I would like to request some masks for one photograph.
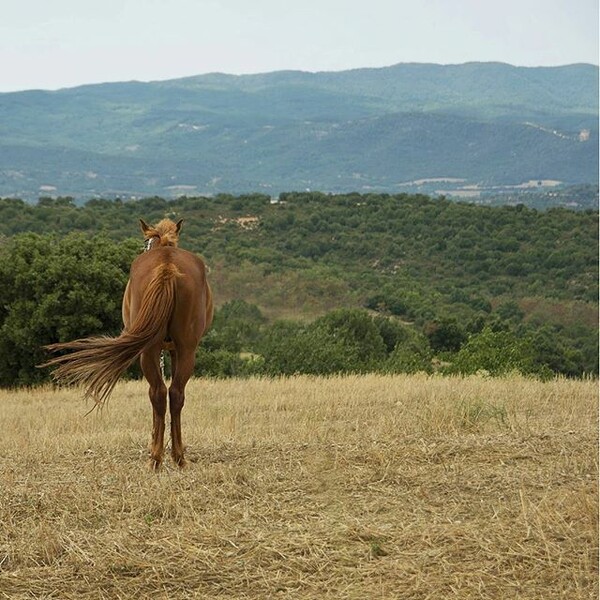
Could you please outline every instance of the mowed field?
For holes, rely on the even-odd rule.
[[[77,390],[0,391],[0,598],[158,598],[337,598],[540,598],[597,598],[598,579],[598,382],[558,380],[543,383],[518,377],[502,379],[375,375],[325,378],[298,377],[272,380],[190,381],[182,426],[190,465],[180,472],[167,457],[160,473],[149,472],[147,458],[152,414],[144,383],[122,382],[105,408],[91,413]]]

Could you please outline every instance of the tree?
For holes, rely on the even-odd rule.
[[[215,316],[210,331],[203,341],[203,346],[210,350],[220,349],[235,353],[253,350],[260,336],[261,328],[266,320],[257,306],[238,299],[234,299],[215,311]]]
[[[432,372],[432,352],[427,337],[410,326],[402,323],[395,319],[378,316],[374,320],[388,351],[388,357],[382,368],[385,372],[400,373]]]
[[[9,386],[39,382],[47,378],[47,373],[35,367],[47,358],[42,346],[51,343],[65,341],[94,334],[117,335],[122,326],[121,315],[121,301],[128,276],[130,264],[139,249],[139,243],[132,240],[116,244],[102,237],[89,238],[79,234],[72,234],[62,238],[51,235],[23,234],[5,242],[0,249],[0,285],[3,291],[3,302],[0,308],[0,385]]]
[[[332,336],[325,329],[306,326],[299,323],[281,321],[274,324],[267,332],[261,345],[261,353],[264,361],[262,369],[265,374],[270,376],[304,374],[324,375],[336,373],[350,372],[356,370],[356,359],[348,350],[343,339]]]
[[[432,360],[432,351],[425,336],[409,329],[409,335],[404,339],[398,342],[393,350],[390,354],[384,366],[385,372],[398,373],[414,373],[421,372],[430,373],[433,371]]]
[[[337,373],[354,373],[374,371],[381,368],[387,356],[385,344],[375,324],[366,311],[345,309],[339,309],[329,313],[308,325],[290,322],[278,322],[268,330],[260,347],[260,352],[264,359],[264,372],[269,375],[289,375],[300,373],[323,375]]]
[[[348,354],[353,357],[355,370],[360,371],[367,371],[376,369],[385,359],[387,355],[385,343],[377,326],[366,311],[358,309],[337,309],[316,320],[313,325],[313,329],[321,329],[333,338],[342,342]]]
[[[467,338],[466,333],[456,320],[451,318],[440,319],[440,320],[428,323],[425,328],[425,333],[429,339],[430,344],[432,349],[437,352],[448,351],[458,351]]]
[[[484,371],[493,376],[499,376],[515,371],[525,374],[533,374],[548,375],[547,369],[536,369],[534,358],[534,348],[528,339],[519,339],[512,331],[494,331],[487,326],[481,332],[470,337],[466,343],[457,354],[449,372],[466,375]]]

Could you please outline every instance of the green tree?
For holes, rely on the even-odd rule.
[[[210,350],[201,344],[196,353],[196,360],[194,370],[195,375],[199,377],[210,377],[221,378],[241,376],[246,374],[245,361],[241,358],[239,353],[230,351],[223,349],[216,349]]]
[[[381,369],[387,372],[398,373],[432,372],[432,352],[427,337],[410,325],[402,323],[396,319],[377,316],[374,321],[386,346],[388,357]]]
[[[4,242],[0,249],[0,285],[3,291],[3,301],[0,310],[0,386],[38,383],[47,377],[46,371],[35,368],[48,357],[41,347],[46,344],[83,337],[93,334],[117,334],[121,328],[121,302],[128,275],[130,263],[139,250],[139,242],[128,241],[116,244],[102,237],[89,238],[79,234],[72,234],[62,238],[51,235],[23,234]]]
[[[356,370],[361,371],[376,370],[386,358],[386,345],[377,326],[371,317],[365,310],[357,309],[337,309],[316,320],[311,328],[318,330],[321,329],[334,339],[342,342],[348,354],[354,357]]]
[[[494,331],[487,326],[481,332],[470,337],[466,343],[457,354],[449,372],[467,375],[483,371],[495,376],[503,375],[515,371],[524,374],[531,374],[548,375],[548,370],[536,368],[534,357],[534,349],[529,339],[520,339],[512,331]]]
[[[235,299],[225,304],[215,311],[215,315],[211,329],[203,341],[203,346],[210,350],[220,349],[235,353],[243,351],[253,351],[260,337],[261,329],[266,320],[257,306],[240,299]]]
[[[529,334],[533,349],[533,358],[536,369],[540,371],[546,370],[572,377],[575,376],[580,376],[585,372],[591,373],[592,371],[586,369],[583,352],[572,347],[559,332],[549,326],[545,326]],[[596,373],[597,371],[597,361],[596,363]],[[595,354],[597,358],[597,349]]]
[[[287,321],[282,321],[274,324],[266,333],[261,345],[261,354],[263,358],[263,373],[270,376],[304,374],[323,375],[356,371],[357,358],[349,352],[343,339],[334,337],[323,328],[317,328]]]
[[[393,350],[390,354],[384,366],[385,372],[398,373],[414,373],[421,372],[430,373],[433,371],[432,360],[433,355],[431,349],[425,336],[414,331],[409,331],[409,335],[404,339],[398,342]]]
[[[276,323],[268,329],[260,346],[260,352],[264,361],[264,373],[270,375],[289,375],[300,373],[323,375],[335,373],[366,372],[377,370],[381,368],[387,356],[386,347],[377,327],[366,311],[358,310],[339,309],[331,312],[308,325],[284,321]]]
[[[425,328],[425,333],[429,339],[430,346],[435,352],[454,351],[458,351],[467,338],[466,333],[454,318],[444,318],[442,319],[428,323]]]

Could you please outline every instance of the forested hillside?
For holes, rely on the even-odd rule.
[[[43,358],[39,345],[95,333],[117,333],[120,328],[120,301],[130,262],[141,249],[138,217],[154,222],[166,216],[184,219],[181,246],[204,255],[219,308],[213,329],[205,343],[198,369],[217,374],[365,371],[369,370],[470,372],[483,369],[491,373],[516,370],[544,375],[554,372],[570,375],[597,372],[598,212],[557,209],[540,212],[524,207],[484,207],[408,195],[285,193],[275,203],[261,195],[184,198],[169,202],[158,197],[133,202],[93,200],[78,208],[71,199],[44,199],[34,206],[10,198],[0,201],[1,252],[0,281],[5,292],[1,314],[0,372],[3,385],[42,377],[29,363]]]
[[[36,200],[43,194],[60,195],[126,197],[156,194],[169,197],[261,190],[272,195],[291,189],[317,189],[338,192],[355,191],[415,192],[421,181],[451,181],[462,187],[512,186],[533,180],[551,180],[574,184],[598,182],[598,66],[584,64],[542,68],[526,68],[497,63],[471,63],[460,65],[399,64],[391,67],[324,73],[282,72],[241,76],[213,74],[161,82],[100,84],[50,92],[40,90],[0,94],[0,195]]]

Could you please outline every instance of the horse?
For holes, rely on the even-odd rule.
[[[149,385],[149,396],[153,411],[153,422],[149,464],[157,471],[163,461],[165,420],[168,393],[171,422],[171,450],[173,462],[181,468],[186,464],[181,432],[181,413],[185,400],[185,387],[194,370],[196,349],[212,322],[213,314],[212,292],[207,280],[207,270],[203,261],[195,254],[177,247],[183,220],[176,222],[166,219],[152,226],[139,219],[145,242],[145,251],[133,261],[122,304],[123,332],[117,337],[92,337],[45,346],[51,352],[69,352],[48,360],[43,366],[55,367],[52,374],[57,383],[84,385],[84,398],[92,398],[97,406],[103,404],[109,397],[123,372],[138,358],[143,374]],[[169,351],[171,359],[171,381],[168,390],[163,379],[161,360],[163,350]]]

